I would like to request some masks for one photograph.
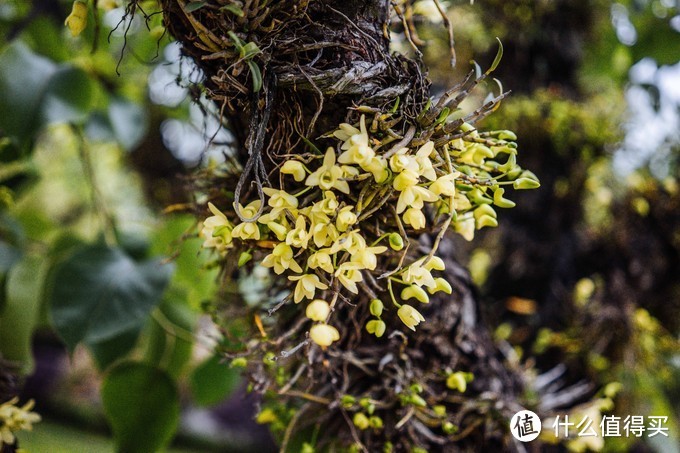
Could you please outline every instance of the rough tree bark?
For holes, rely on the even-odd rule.
[[[201,9],[188,8],[184,0],[162,0],[167,29],[183,46],[183,52],[192,58],[205,74],[204,87],[207,97],[215,103],[237,139],[237,159],[244,172],[244,193],[254,193],[253,181],[261,182],[275,167],[275,160],[305,147],[305,138],[323,144],[321,135],[335,129],[341,122],[358,123],[358,105],[384,112],[399,97],[400,121],[392,127],[403,137],[416,124],[430,96],[429,83],[419,62],[389,52],[391,4],[388,0],[248,1],[209,0]],[[452,259],[452,242],[445,237],[439,249],[446,262],[446,277],[453,287],[453,295],[434,297],[423,312],[427,319],[413,335],[393,335],[378,342],[361,329],[369,315],[366,308],[343,308],[349,324],[338,346],[320,355],[288,359],[292,370],[305,370],[300,380],[316,402],[279,391],[278,398],[286,398],[297,411],[283,436],[283,441],[317,423],[323,424],[321,438],[339,445],[357,445],[364,451],[379,451],[389,441],[395,451],[408,451],[417,446],[433,451],[483,450],[488,451],[516,450],[506,427],[510,416],[520,408],[519,396],[524,386],[521,373],[507,364],[479,317],[479,303],[466,269]],[[444,404],[458,428],[454,434],[447,435],[429,425],[426,417],[414,416],[412,408],[399,406],[399,393],[416,381],[425,388],[423,396],[428,404]],[[357,431],[337,395],[370,390],[384,422],[384,430]],[[230,30],[244,43],[255,43],[260,51],[253,59],[262,73],[263,87],[256,93],[252,93],[252,70],[233,44]],[[445,396],[444,373],[446,369],[472,372],[475,378],[465,393]],[[271,381],[258,369],[251,371],[255,389],[264,392],[271,390]],[[418,249],[428,254],[434,241],[434,235],[422,235]],[[223,196],[215,183],[224,185],[224,181],[211,179],[213,197]],[[411,145],[423,144],[431,136],[414,136]]]

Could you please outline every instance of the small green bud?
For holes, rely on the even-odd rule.
[[[383,427],[383,422],[381,418],[377,416],[371,416],[369,420],[370,427],[374,429],[382,429]]]
[[[435,405],[433,408],[434,413],[439,417],[444,417],[446,414],[446,407],[443,405]]]
[[[371,404],[371,400],[368,398],[364,397],[359,401],[359,405],[365,409],[366,408]]]
[[[522,171],[521,167],[517,166],[516,166],[514,167],[513,167],[508,170],[506,175],[509,180],[514,180],[518,178],[521,175]]]
[[[504,208],[513,208],[516,204],[512,201],[503,197],[505,190],[499,187],[494,192],[494,204],[499,207]]]
[[[412,404],[419,407],[426,407],[427,405],[426,401],[420,396],[418,395],[411,395],[409,399],[411,404]]]
[[[418,383],[415,383],[410,386],[410,390],[414,393],[422,393],[423,389],[422,385]]]
[[[235,368],[242,368],[246,367],[247,363],[247,359],[244,357],[240,357],[232,360],[230,364],[230,367]]]
[[[467,386],[467,382],[465,377],[465,373],[461,372],[454,372],[448,376],[446,381],[446,385],[449,389],[456,390],[462,393],[466,390]]]
[[[460,126],[460,130],[463,132],[469,132],[475,130],[475,127],[472,125],[468,123],[464,123]]]
[[[249,262],[253,257],[253,256],[250,252],[246,251],[240,254],[238,261],[238,266],[239,268],[243,266]]]
[[[442,291],[447,294],[452,294],[452,288],[449,282],[443,278],[439,277],[440,278],[435,278],[435,282],[436,286],[432,288],[428,287],[427,291],[431,294],[435,294],[437,292]]]
[[[442,424],[442,429],[444,433],[449,435],[454,433],[458,431],[458,428],[452,423],[447,421]]]
[[[614,381],[607,384],[604,388],[603,393],[606,397],[611,398],[615,397],[623,388],[623,384],[619,383],[621,382]]]
[[[540,183],[536,180],[524,177],[519,178],[513,181],[513,188],[517,190],[534,189],[540,187]]]
[[[497,217],[496,213],[493,207],[487,204],[483,204],[476,208],[473,213],[475,219],[479,219],[481,217],[485,215],[495,218]]]
[[[392,249],[396,251],[398,251],[402,250],[404,246],[404,242],[402,237],[397,233],[390,233],[389,236],[389,244]]]
[[[384,321],[380,320],[370,320],[366,325],[366,329],[369,333],[374,335],[379,338],[384,334],[386,329],[386,325]]]
[[[311,444],[307,443],[303,443],[302,447],[300,451],[302,453],[315,453],[314,447]]]
[[[518,139],[517,138],[516,134],[512,131],[508,130],[501,130],[499,131],[498,132],[498,139],[503,140],[510,140],[514,141]]]
[[[345,409],[348,409],[352,407],[356,401],[355,397],[354,397],[350,395],[343,395],[340,400],[342,405]]]
[[[386,442],[383,447],[383,453],[392,453],[393,451],[393,444],[390,442]]]
[[[418,286],[414,284],[409,286],[408,286],[403,289],[400,295],[401,299],[405,301],[409,299],[414,298],[420,302],[425,304],[429,303],[429,297],[425,291],[425,290]]]
[[[369,428],[370,424],[369,418],[363,413],[359,412],[354,415],[353,419],[353,423],[358,429],[363,430]]]
[[[276,355],[272,352],[267,352],[263,358],[263,362],[265,365],[272,366],[276,364]]]
[[[474,188],[473,190],[469,191],[466,195],[467,197],[472,203],[480,205],[487,204],[492,204],[492,199],[487,196],[482,190],[478,188]]]
[[[377,299],[373,299],[370,304],[370,312],[373,316],[380,317],[382,314],[384,307],[384,305],[381,300]]]

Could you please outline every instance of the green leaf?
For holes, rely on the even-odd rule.
[[[173,262],[176,266],[176,271],[172,281],[172,287],[183,292],[183,299],[189,307],[198,311],[204,301],[212,299],[217,287],[216,283],[218,272],[216,268],[206,268],[209,259],[206,253],[200,253],[202,249],[201,245],[202,241],[197,237],[184,240],[178,239],[194,230],[196,222],[195,217],[188,215],[176,215],[167,218],[163,225],[155,230],[153,235],[151,253],[159,255],[174,255]]]
[[[21,144],[28,143],[42,126],[53,123],[82,122],[87,118],[93,103],[94,82],[85,71],[67,64],[57,65],[52,61],[31,51],[25,44],[18,41],[6,48],[0,56],[0,111],[12,113],[0,115],[0,130],[14,138]]]
[[[49,85],[41,104],[41,112],[42,124],[63,123],[83,123],[87,118],[93,103],[94,84],[89,75],[79,68],[64,65],[55,72],[49,81]]]
[[[194,400],[199,406],[212,406],[221,402],[235,390],[241,382],[241,377],[238,370],[231,368],[225,363],[221,363],[221,358],[218,356],[214,356],[209,359],[197,367],[191,377],[191,388]]]
[[[486,76],[492,72],[496,69],[502,58],[503,54],[503,46],[501,40],[498,38],[496,38],[499,44],[499,48],[490,68],[485,72]]]
[[[235,4],[229,4],[220,8],[220,10],[225,10],[230,12],[240,18],[240,17],[244,17],[245,14],[241,8]]]
[[[22,142],[30,139],[39,126],[39,112],[43,97],[51,77],[57,70],[57,65],[51,61],[34,53],[23,43],[16,41],[5,49],[0,56],[0,109],[3,113],[0,117],[0,130]]]
[[[0,241],[0,274],[3,274],[9,270],[21,257],[21,251],[16,247],[1,240]]]
[[[9,273],[6,284],[6,298],[5,303],[0,312],[0,356],[8,360],[21,363],[25,374],[31,373],[33,366],[33,360],[31,348],[31,342],[33,331],[38,319],[42,297],[42,291],[48,264],[40,257],[32,256],[26,256],[23,260],[14,266]]]
[[[135,327],[116,336],[100,342],[92,343],[88,345],[91,352],[99,369],[104,370],[112,364],[127,355],[136,344],[141,332],[140,328]]]
[[[101,395],[105,413],[112,429],[117,446],[117,451],[128,453],[145,453],[159,451],[169,443],[175,432],[178,424],[180,411],[179,396],[175,383],[167,373],[147,364],[131,362],[125,362],[115,366],[105,378],[102,387]]]
[[[257,64],[250,60],[247,63],[250,69],[253,82],[253,91],[258,93],[262,87],[262,76],[259,68]]]
[[[191,357],[193,342],[193,331],[196,321],[197,314],[191,311],[185,302],[183,297],[174,297],[172,287],[156,312],[149,328],[148,345],[146,356],[147,361],[167,371],[174,377],[178,378]],[[184,296],[180,291],[178,296]]]
[[[205,6],[207,2],[208,1],[200,0],[198,1],[194,1],[186,5],[186,11],[189,12],[193,12]]]
[[[142,327],[151,311],[159,302],[172,274],[172,266],[163,264],[158,261],[136,262],[119,249],[113,249],[103,245],[94,245],[80,250],[58,266],[54,273],[50,302],[51,314],[55,328],[71,351],[81,341],[90,344],[99,343],[113,338],[129,330]]]

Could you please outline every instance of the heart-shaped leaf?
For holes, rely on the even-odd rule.
[[[80,342],[91,344],[100,343],[136,328],[141,329],[151,311],[159,302],[172,274],[172,266],[156,261],[137,263],[121,250],[101,245],[94,245],[82,249],[60,264],[54,273],[50,301],[51,316],[56,329],[71,351]]]
[[[159,451],[170,442],[178,425],[180,410],[179,397],[176,385],[168,373],[147,364],[132,362],[124,362],[115,366],[104,379],[101,392],[104,409],[112,429],[119,452],[134,453],[145,453]]]

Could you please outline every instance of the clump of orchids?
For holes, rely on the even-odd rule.
[[[445,270],[445,263],[437,254],[438,244],[446,230],[453,229],[469,241],[480,228],[497,226],[496,208],[510,208],[515,204],[505,197],[505,186],[512,185],[516,190],[539,187],[537,177],[516,165],[515,135],[509,131],[480,132],[465,122],[458,137],[439,146],[429,140],[417,145],[394,146],[388,150],[381,149],[384,145],[367,131],[365,116],[361,117],[358,125],[342,124],[327,137],[337,141],[337,145],[317,154],[294,156],[279,166],[279,187],[262,187],[262,198],[238,206],[240,216],[230,209],[208,204],[212,215],[202,223],[203,247],[215,249],[222,256],[241,250],[239,265],[255,257],[259,264],[286,278],[290,286],[290,298],[295,304],[306,303],[305,314],[312,323],[308,333],[311,340],[325,349],[341,337],[332,320],[335,305],[344,301],[367,301],[372,318],[364,326],[370,334],[381,337],[387,328],[384,318],[387,301],[395,307],[397,316],[411,331],[426,318],[413,306],[428,303],[430,295],[440,292],[451,294],[451,285],[437,273]],[[410,239],[423,233],[437,234],[429,254],[419,256],[409,251]]]

